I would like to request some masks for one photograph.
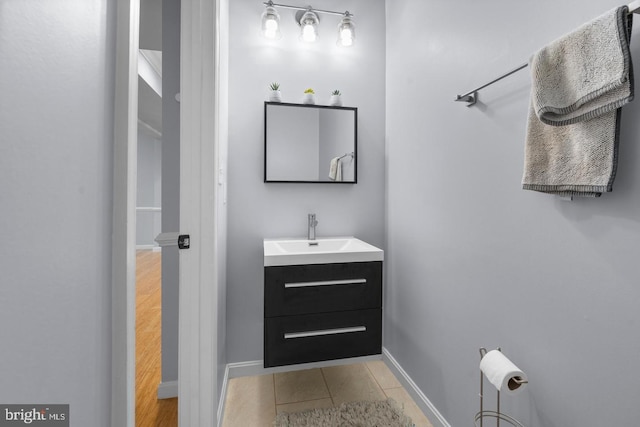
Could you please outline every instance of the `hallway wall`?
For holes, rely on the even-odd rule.
[[[111,344],[111,289],[112,183],[115,33],[115,2],[74,0],[59,2],[34,0],[1,2],[0,11],[0,233],[4,239],[0,247],[0,403],[70,403],[71,426],[110,426]]]
[[[163,115],[162,130],[163,137],[162,144],[162,232],[179,232],[180,208],[180,105],[175,96],[180,90],[180,0],[162,0],[163,11],[162,18],[163,79],[162,117]],[[167,246],[162,249],[162,383],[174,382],[178,381],[178,332],[179,302],[179,263],[178,248],[174,246]]]
[[[478,407],[478,347],[502,348],[505,354],[529,375],[530,385],[516,397],[503,396],[502,409],[528,426],[547,427],[637,426],[640,415],[640,390],[635,383],[640,347],[638,336],[640,293],[640,249],[640,147],[640,101],[623,108],[618,172],[613,192],[598,199],[569,201],[521,189],[524,141],[530,85],[528,69],[481,91],[479,104],[469,108],[452,100],[459,94],[483,84],[521,64],[538,48],[620,4],[614,0],[514,2],[505,0],[448,2],[443,0],[396,0],[387,2],[387,139],[387,270],[385,310],[385,345],[452,426],[471,426]],[[633,58],[640,62],[640,33],[635,29],[631,44]]]
[[[137,181],[136,204],[137,208],[136,217],[136,249],[149,249],[158,246],[154,239],[161,231],[161,212],[150,208],[161,208],[161,170],[162,136],[142,126],[138,125]]]

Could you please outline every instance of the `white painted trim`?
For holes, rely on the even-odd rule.
[[[437,409],[431,402],[387,349],[383,347],[383,359],[385,363],[402,384],[403,386],[430,421],[434,424],[434,427],[451,427],[451,426]]]
[[[142,120],[138,118],[138,125],[140,129],[147,132],[150,134],[155,137],[155,141],[159,143],[161,142],[162,134],[161,132]]]
[[[179,251],[179,323],[178,376],[179,380],[178,407],[179,426],[215,426],[216,419],[215,401],[217,397],[218,343],[218,256],[217,251],[218,232],[215,221],[217,216],[219,192],[216,184],[218,133],[219,126],[216,106],[218,95],[214,89],[216,78],[215,63],[219,50],[216,42],[217,0],[190,0],[181,2],[180,79],[181,96],[180,111],[180,232],[191,235],[190,249]]]
[[[111,427],[135,427],[135,238],[136,234],[135,223],[137,155],[138,78],[137,73],[137,55],[139,35],[139,24],[140,4],[139,0],[118,0],[116,6],[116,55],[115,78],[114,123],[113,229],[112,248],[112,289],[111,402]]]
[[[166,399],[178,397],[178,380],[163,382],[158,385],[157,392],[157,399]]]
[[[217,425],[222,426],[223,419],[226,406],[226,398],[228,386],[229,377],[229,373],[230,369],[227,363],[225,370],[221,391],[218,405],[217,418]]]
[[[139,244],[141,245],[136,245],[136,250],[151,250],[155,252],[157,251],[161,251],[161,247],[160,246],[152,245],[143,245]]]
[[[160,207],[136,207],[136,212],[156,212],[161,213],[162,208]]]
[[[229,372],[229,378],[235,378],[249,376],[262,375],[302,370],[344,365],[384,359],[381,354],[375,355],[358,357],[342,359],[308,363],[275,367],[268,368],[264,368],[264,364],[263,360],[259,360],[233,363],[227,364],[227,368]]]
[[[138,52],[138,73],[141,78],[154,90],[161,99],[162,97],[162,76],[158,73],[156,69],[151,63],[143,51],[139,49]]]
[[[162,50],[144,49],[140,49],[141,54],[145,56],[145,58],[149,64],[153,69],[155,73],[162,77]]]

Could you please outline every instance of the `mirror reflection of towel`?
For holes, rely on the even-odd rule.
[[[334,181],[342,181],[342,167],[341,162],[339,157],[337,157],[332,159],[330,165],[329,178]]]

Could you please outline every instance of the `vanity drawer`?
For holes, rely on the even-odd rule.
[[[264,342],[264,366],[269,367],[329,360],[377,354],[381,354],[382,322],[382,309],[375,309],[294,316],[276,317],[265,319]]]
[[[377,308],[382,307],[382,261],[366,262],[264,267],[264,303],[264,317],[270,317],[277,316]]]

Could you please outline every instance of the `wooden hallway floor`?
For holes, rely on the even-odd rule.
[[[135,415],[137,427],[177,427],[177,398],[157,400],[157,388],[161,381],[161,252],[156,252],[149,250],[138,250],[136,254],[136,401]]]

